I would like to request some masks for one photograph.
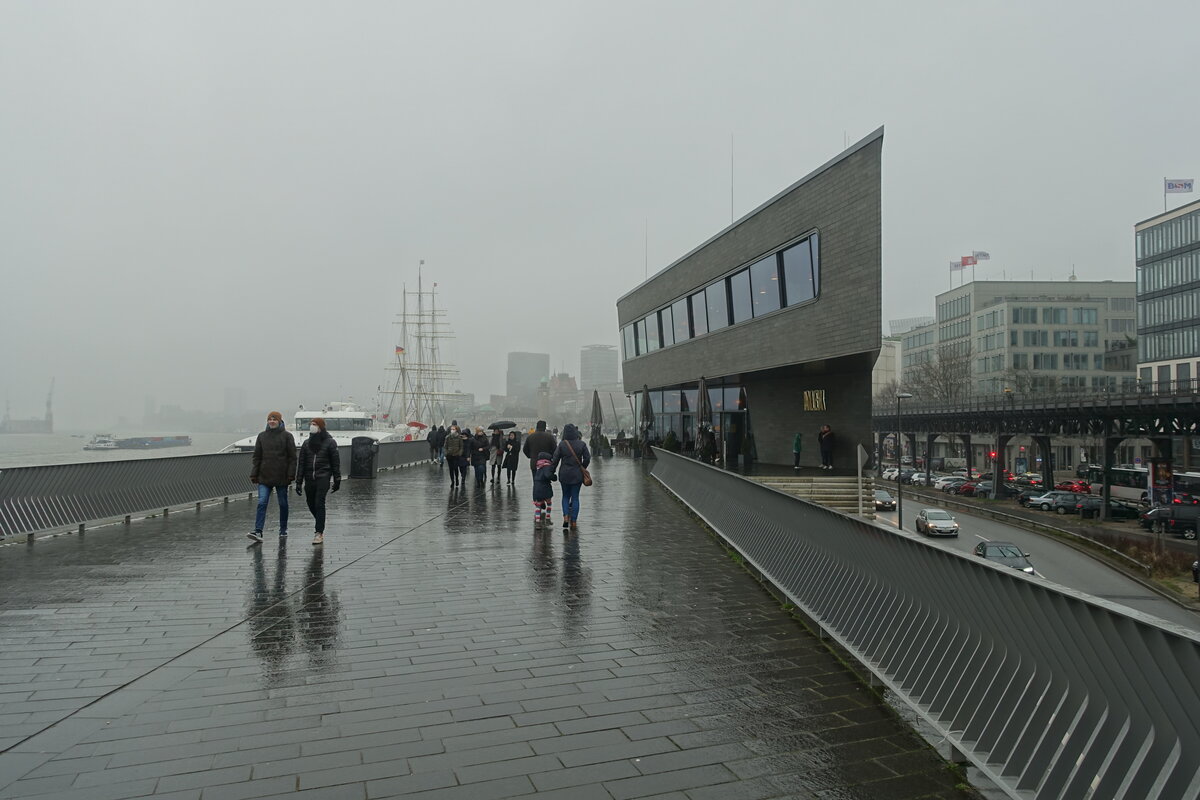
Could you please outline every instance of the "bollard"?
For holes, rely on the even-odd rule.
[[[164,508],[162,512],[162,513],[164,517],[168,515],[169,513],[169,508]]]
[[[130,525],[131,523],[131,515],[125,515],[123,521],[124,525]]]
[[[27,545],[32,545],[35,540],[35,534],[31,532],[26,535]]]
[[[195,505],[195,510],[198,514],[201,510],[201,502],[197,502]]]
[[[223,501],[224,505],[228,505],[231,499],[227,496],[223,498]]]
[[[80,534],[84,534],[85,530],[85,525],[84,523],[80,523],[78,527],[77,532]]]

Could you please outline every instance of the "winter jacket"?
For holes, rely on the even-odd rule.
[[[552,467],[550,453],[543,451],[538,452],[534,461],[535,467],[532,500],[547,500],[553,498],[554,494],[552,482],[558,480]]]
[[[832,430],[818,433],[819,448],[822,453],[831,453],[834,445],[834,435]]]
[[[341,480],[340,457],[336,442],[328,432],[322,431],[311,435],[300,448],[300,454],[298,478],[300,482],[331,476],[336,482]]]
[[[446,429],[442,426],[439,426],[434,433],[435,444],[439,449],[443,447],[445,443],[447,435]]]
[[[582,470],[590,464],[590,453],[577,428],[572,424],[568,424],[564,427],[563,439],[558,445],[554,452],[552,466],[558,474],[560,482],[564,485],[574,485],[583,483]]]
[[[503,462],[503,468],[507,470],[514,470],[518,468],[521,451],[519,439],[514,436],[512,439],[505,439],[503,446],[503,450],[505,454]]]
[[[539,452],[553,453],[557,444],[555,437],[549,432],[542,430],[528,435],[522,447],[522,453],[530,460],[531,468],[535,468],[536,457]]]
[[[252,462],[251,481],[267,487],[287,486],[295,480],[297,468],[297,449],[293,435],[281,424],[273,430],[269,427],[260,433],[256,439]]]
[[[796,433],[794,438],[793,445],[792,449],[793,453],[798,453],[802,452],[802,433]]]
[[[469,440],[471,449],[470,458],[472,466],[476,466],[482,464],[487,464],[490,458],[491,452],[488,437],[484,433],[479,433]]]
[[[455,432],[449,432],[444,443],[445,455],[453,457],[457,457],[462,455],[464,450],[464,441],[462,436]]]

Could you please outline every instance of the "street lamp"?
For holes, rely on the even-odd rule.
[[[895,395],[896,401],[896,417],[897,451],[896,455],[897,461],[897,517],[898,527],[902,532],[903,528],[902,503],[902,481],[900,475],[902,468],[902,449],[903,438],[901,422],[901,400],[913,398],[913,394],[906,392],[900,392]]]

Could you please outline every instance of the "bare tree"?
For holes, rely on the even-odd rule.
[[[970,398],[972,385],[971,374],[972,353],[969,342],[938,345],[935,357],[906,371],[904,383],[905,389],[924,401],[934,403],[955,403]]]
[[[897,380],[893,379],[884,384],[873,397],[873,408],[880,411],[886,411],[894,406],[896,395],[902,390],[901,385]]]

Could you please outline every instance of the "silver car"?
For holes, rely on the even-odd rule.
[[[933,536],[952,536],[957,537],[959,530],[959,525],[953,516],[942,508],[924,508],[918,514],[916,520],[916,528],[918,532]]]

